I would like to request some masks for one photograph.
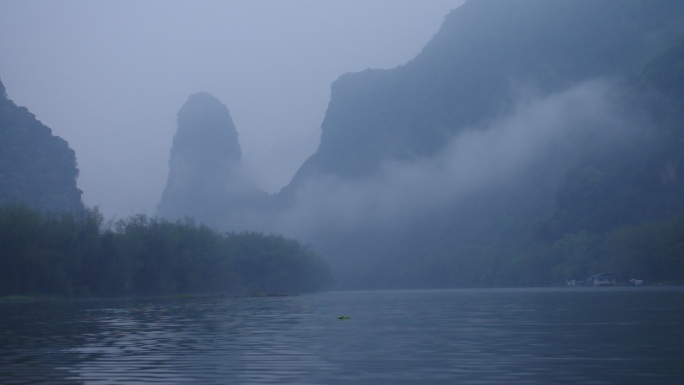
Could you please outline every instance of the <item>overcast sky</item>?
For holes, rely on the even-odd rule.
[[[317,148],[321,124],[329,98],[330,84],[343,73],[371,68],[393,68],[413,58],[438,30],[445,16],[463,0],[218,0],[214,1],[134,0],[101,1],[79,0],[0,0],[0,76],[11,99],[26,107],[57,134],[68,141],[77,154],[80,171],[79,183],[86,205],[99,207],[109,217],[142,213],[153,215],[166,181],[169,152],[176,126],[176,113],[191,93],[207,90],[228,106],[238,131],[245,160],[258,183],[267,191],[276,191],[286,184],[304,159]]]

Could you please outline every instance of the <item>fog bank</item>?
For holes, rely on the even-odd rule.
[[[529,92],[524,93],[511,114],[484,127],[472,127],[453,137],[437,156],[412,162],[386,162],[377,175],[359,180],[344,180],[334,177],[323,177],[305,182],[298,191],[295,204],[277,216],[268,227],[288,235],[306,239],[330,226],[347,230],[364,226],[392,227],[431,214],[440,209],[492,188],[509,188],[517,183],[526,183],[525,175],[537,168],[546,168],[548,172],[557,171],[577,157],[583,146],[589,141],[597,143],[608,140],[619,126],[623,135],[628,124],[621,116],[619,110],[609,99],[610,84],[604,81],[591,81],[545,97],[531,96]],[[550,165],[549,161],[557,162],[557,167]]]

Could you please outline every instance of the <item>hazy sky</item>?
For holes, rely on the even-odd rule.
[[[79,186],[84,192],[85,204],[100,207],[107,216],[125,216],[136,213],[153,214],[167,178],[169,150],[176,127],[176,113],[191,93],[207,90],[228,106],[239,133],[244,158],[259,184],[268,191],[276,191],[287,183],[302,161],[317,148],[321,124],[329,98],[330,84],[342,73],[372,68],[391,68],[405,63],[416,55],[438,29],[447,13],[461,4],[462,0],[227,0],[208,1],[138,0],[97,1],[81,0],[0,0],[0,76],[11,99],[26,107],[75,149],[80,170]]]

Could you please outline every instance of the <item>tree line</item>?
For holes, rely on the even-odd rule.
[[[327,284],[329,275],[326,263],[310,249],[296,241],[279,236],[253,232],[221,233],[187,219],[172,222],[141,215],[136,215],[116,221],[106,221],[96,208],[70,213],[54,213],[42,212],[23,206],[0,206],[0,296],[16,295],[82,297],[146,296],[184,294],[227,293],[241,295],[264,294],[288,294],[319,290]]]

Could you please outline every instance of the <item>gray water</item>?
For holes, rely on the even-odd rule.
[[[0,384],[375,384],[684,384],[684,290],[677,288],[561,288],[557,289],[332,292],[290,297],[191,299],[180,300],[67,302],[48,304],[0,304]],[[339,320],[341,314],[351,318]]]

